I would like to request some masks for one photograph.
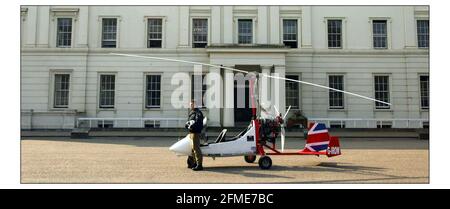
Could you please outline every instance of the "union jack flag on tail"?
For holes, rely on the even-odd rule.
[[[327,155],[329,157],[335,156],[341,154],[340,149],[339,141],[338,137],[330,136],[328,130],[325,125],[326,124],[320,123],[310,123],[308,130],[308,134],[306,142],[304,149],[299,152],[302,154],[323,155]]]

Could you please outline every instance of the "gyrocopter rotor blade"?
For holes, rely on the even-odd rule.
[[[113,53],[109,53],[112,55],[130,57],[149,59],[160,60],[176,62],[193,64],[207,66],[220,68],[243,73],[247,74],[251,72],[247,71],[246,71],[233,68],[205,63],[197,62],[182,60],[167,58],[158,57],[146,56],[129,54]],[[269,75],[265,74],[261,74],[261,75],[269,78],[278,79],[282,80],[295,82],[299,83],[313,86],[338,92],[340,92],[365,99],[381,103],[388,105],[392,105],[390,103],[362,95],[346,91],[341,90],[318,84],[308,82],[304,81],[298,80],[282,77]]]

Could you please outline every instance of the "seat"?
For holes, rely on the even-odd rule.
[[[225,137],[227,130],[228,129],[223,129],[219,135],[218,136],[215,142],[216,143],[220,143]]]

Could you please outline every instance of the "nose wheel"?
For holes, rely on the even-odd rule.
[[[270,169],[272,165],[272,161],[270,157],[268,156],[264,156],[260,157],[260,158],[258,162],[260,168],[264,170],[269,169]]]
[[[248,155],[244,156],[245,161],[248,163],[254,163],[256,160],[256,156],[254,155]]]

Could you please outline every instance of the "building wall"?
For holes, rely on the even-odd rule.
[[[224,64],[242,63],[268,65],[281,60],[287,74],[297,74],[303,80],[328,86],[327,74],[344,74],[345,90],[374,97],[373,74],[388,74],[391,79],[391,101],[393,105],[390,110],[376,110],[373,102],[345,95],[345,110],[329,110],[328,105],[328,91],[304,85],[300,89],[300,106],[305,115],[311,118],[339,118],[428,119],[428,111],[420,109],[419,75],[428,73],[428,49],[418,49],[417,44],[416,19],[428,19],[428,8],[408,6],[189,6],[21,6],[21,94],[22,128],[73,128],[77,117],[172,117],[185,117],[187,110],[174,110],[170,104],[170,96],[177,86],[169,85],[172,75],[177,72],[192,72],[192,65],[187,64],[112,56],[110,52],[125,53],[174,58],[205,63]],[[242,52],[237,48],[218,53],[207,49],[192,48],[191,23],[193,17],[204,17],[208,19],[208,44],[237,44],[237,18],[254,19],[255,44],[282,44],[282,19],[298,19],[298,48],[278,53],[267,53],[263,50],[249,50]],[[69,109],[52,109],[52,75],[56,72],[70,72],[70,90]],[[144,104],[144,76],[148,73],[162,73],[162,103],[160,109],[145,109]],[[111,110],[98,109],[98,81],[100,73],[114,73],[116,77],[115,109]],[[163,41],[161,50],[146,48],[146,21],[147,17],[163,17]],[[101,21],[102,17],[118,17],[118,47],[114,49],[101,48]],[[72,48],[56,48],[56,17],[73,17]],[[372,49],[371,19],[386,18],[388,22],[388,50]],[[343,49],[328,49],[326,21],[329,17],[343,19]],[[206,110],[206,115],[215,118],[214,125],[222,125],[223,112],[216,110]]]

